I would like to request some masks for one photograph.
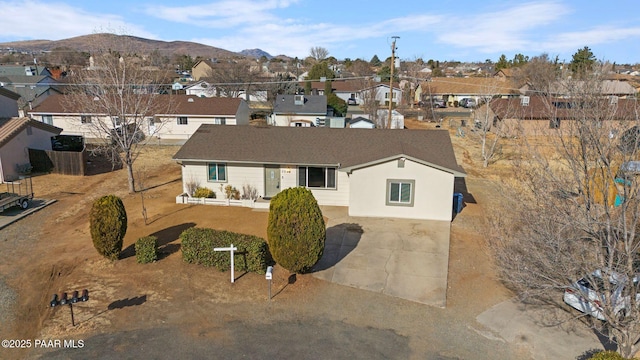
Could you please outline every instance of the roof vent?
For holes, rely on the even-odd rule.
[[[193,103],[194,101],[194,99],[192,98],[188,98],[188,102],[189,102]]]
[[[304,105],[304,95],[294,95],[294,104],[297,105]]]
[[[530,97],[528,96],[522,96],[521,99],[521,105],[524,106],[528,106],[530,101]]]

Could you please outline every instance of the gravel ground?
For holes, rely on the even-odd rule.
[[[0,324],[7,324],[13,322],[14,318],[14,315],[12,310],[16,302],[17,298],[16,292],[8,286],[3,278],[0,278]]]

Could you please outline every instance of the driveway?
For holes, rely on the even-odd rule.
[[[323,213],[327,219],[327,237],[323,256],[314,268],[314,276],[333,283],[376,292],[434,306],[445,307],[446,303],[447,276],[449,253],[450,221],[433,221],[378,218],[349,217],[347,207],[322,207]]]
[[[9,208],[0,213],[0,229],[1,229],[29,215],[30,214],[40,210],[45,207],[55,202],[57,200],[41,199],[33,198],[35,199],[30,200],[28,209],[23,209],[19,207],[15,207]]]

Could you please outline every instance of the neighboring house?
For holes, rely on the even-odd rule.
[[[18,101],[20,95],[14,92],[4,88],[0,87],[0,118],[8,118],[15,117],[19,116]]]
[[[365,81],[359,81],[336,79],[332,79],[331,84],[333,93],[338,97],[351,105],[362,105],[368,99],[374,99],[382,106],[389,106],[389,83],[373,82],[369,84]],[[317,94],[324,95],[325,87],[325,82],[316,81],[311,83],[312,91]],[[402,92],[401,88],[394,86],[393,93],[393,101],[397,106],[402,98]]]
[[[24,167],[30,164],[28,149],[47,150],[52,150],[51,137],[61,134],[62,129],[27,118],[14,117],[7,119],[0,119],[0,180],[4,182],[16,180],[20,174],[19,167]]]
[[[380,128],[399,129],[404,129],[404,115],[400,113],[394,109],[391,112],[391,121],[390,126],[387,126],[389,119],[389,110],[385,109],[378,109],[376,115],[376,127]]]
[[[219,92],[217,88],[206,81],[200,79],[200,81],[185,87],[186,95],[192,95],[202,97],[226,97],[225,93],[221,91]],[[241,98],[247,101],[254,102],[262,102],[267,101],[267,90],[251,90],[250,94],[247,94],[245,90],[241,90],[238,94],[238,98]]]
[[[454,107],[458,102],[464,98],[470,98],[475,100],[478,105],[489,99],[499,97],[516,97],[520,95],[519,89],[507,78],[482,78],[478,77],[462,78],[442,78],[438,77],[422,83],[416,88],[414,102],[425,101],[432,98],[441,99],[447,102],[447,107]]]
[[[327,117],[327,98],[323,95],[288,95],[278,95],[274,104],[273,111],[268,120],[270,125],[279,126],[285,126],[289,127],[292,124],[303,123],[300,121],[308,121],[314,124],[318,118],[323,118]],[[301,125],[292,125],[295,126],[303,126]]]
[[[553,83],[550,87],[550,93],[551,95],[560,97],[578,93],[586,86],[596,87],[588,90],[590,92],[598,92],[603,96],[616,96],[622,98],[634,97],[637,93],[637,90],[630,84],[626,81],[612,80],[602,80],[598,85],[591,82],[586,82],[574,80],[567,80],[565,81],[558,81]],[[529,89],[523,86],[523,89],[527,90]]]
[[[412,130],[404,131],[352,129],[348,130],[322,127],[299,129],[292,127],[257,127],[253,126],[219,127],[203,124],[173,157],[182,167],[183,190],[185,194],[191,186],[204,186],[216,192],[218,199],[224,199],[224,188],[230,186],[240,190],[254,188],[260,198],[270,199],[283,189],[300,186],[310,189],[320,206],[346,206],[350,216],[441,220],[451,221],[452,217],[454,178],[466,176],[464,170],[457,164],[448,130]],[[188,197],[178,196],[175,201],[182,202]]]
[[[388,84],[379,83],[376,85],[374,85],[368,88],[363,89],[360,93],[361,98],[367,99],[370,98],[375,98],[381,106],[389,106],[390,88]],[[396,106],[401,102],[402,98],[402,90],[394,86],[391,93],[392,101]]]
[[[357,82],[359,81],[335,79],[331,81],[333,93],[339,98],[352,105],[357,105],[362,104],[363,101],[359,93],[363,90],[362,85],[363,81]],[[325,95],[325,82],[315,81],[311,83],[312,92],[313,91],[320,95]],[[304,83],[299,86],[304,87]]]
[[[212,71],[215,65],[214,61],[208,60],[200,60],[195,63],[191,70],[191,75],[192,73],[193,80],[198,81],[203,78],[211,76]]]
[[[489,104],[491,110],[495,116],[492,126],[500,126],[500,133],[506,136],[540,135],[544,136],[557,135],[575,135],[577,128],[574,117],[580,116],[580,111],[572,108],[577,105],[570,99],[554,97],[534,96],[523,96],[519,98],[503,99],[494,99]],[[598,109],[594,109],[599,115],[594,116],[611,120],[609,126],[616,134],[636,124],[637,120],[637,115],[640,110],[637,99],[602,98]]]
[[[353,118],[348,120],[349,128],[375,129],[375,123],[370,120],[366,118],[358,116],[358,117]]]
[[[18,102],[19,110],[27,110],[31,106],[35,106],[36,105],[50,95],[62,92],[55,86],[60,83],[48,75],[8,75],[4,76],[0,76],[0,86],[19,94],[21,97]]]
[[[244,100],[236,98],[205,98],[183,95],[156,95],[166,97],[166,102],[173,102],[173,114],[146,114],[145,125],[142,130],[146,136],[152,135],[158,138],[164,139],[185,140],[202,124],[237,125],[244,125],[249,124],[250,111],[248,105]],[[107,124],[111,121],[103,114],[94,114],[83,112],[81,108],[71,110],[64,99],[64,95],[55,95],[48,98],[42,103],[29,112],[29,116],[37,120],[62,128],[64,135],[80,135],[86,138],[95,138],[105,136],[96,134],[96,126],[91,123],[99,118]]]

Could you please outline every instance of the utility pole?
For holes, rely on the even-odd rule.
[[[387,125],[386,128],[389,129],[391,128],[392,115],[393,103],[393,81],[395,61],[396,40],[400,37],[398,36],[392,36],[393,41],[391,47],[392,52],[390,68],[390,80],[389,101],[389,105]]]

